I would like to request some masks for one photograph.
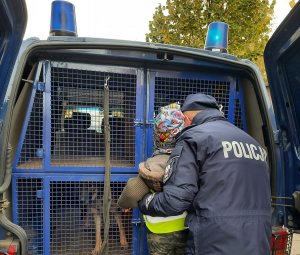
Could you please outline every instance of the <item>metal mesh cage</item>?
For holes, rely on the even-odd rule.
[[[155,93],[154,110],[157,115],[159,108],[172,102],[178,102],[182,105],[185,99],[189,94],[198,93],[200,92],[215,97],[218,103],[223,105],[223,111],[226,117],[228,117],[228,107],[230,91],[230,82],[228,81],[213,80],[193,79],[182,78],[160,77],[155,77]]]
[[[134,126],[136,98],[136,75],[132,74],[91,71],[84,69],[77,69],[52,67],[51,72],[51,148],[52,156],[51,165],[56,166],[103,166],[105,150],[103,121],[104,115],[103,102],[103,98],[105,79],[109,76],[109,105],[111,145],[111,156],[112,166],[120,166],[125,167],[133,166],[135,159],[135,131]]]
[[[243,129],[242,114],[240,101],[238,100],[236,100],[235,103],[235,112],[234,125],[240,128],[241,129]]]
[[[42,179],[36,178],[18,178],[16,181],[17,190],[16,188],[17,202],[17,210],[14,208],[17,219],[18,224],[23,227],[26,232],[28,239],[28,244],[29,254],[40,255],[38,254],[43,254],[44,248],[43,237],[44,239],[43,222],[44,212],[42,196],[41,194],[43,187],[43,183]]]
[[[94,249],[99,250],[100,237],[103,241],[102,201],[103,191],[103,182],[93,179],[85,174],[86,167],[95,167],[104,166],[105,149],[103,119],[104,115],[103,100],[105,80],[109,77],[109,114],[111,145],[111,165],[117,167],[133,167],[135,163],[135,145],[142,140],[139,136],[136,140],[134,123],[136,119],[136,102],[142,100],[136,99],[137,79],[136,71],[118,68],[111,69],[92,65],[68,63],[51,62],[51,73],[42,74],[47,76],[45,88],[52,93],[44,93],[36,88],[32,94],[33,106],[27,120],[28,124],[19,157],[17,167],[26,169],[26,176],[38,168],[42,169],[42,159],[44,159],[44,170],[48,171],[47,175],[37,175],[45,178],[22,178],[17,173],[16,184],[16,195],[17,200],[15,216],[16,222],[24,227],[29,237],[29,249],[32,255],[41,255],[45,253],[56,254],[91,254]],[[188,94],[200,92],[214,96],[222,106],[226,118],[234,105],[229,106],[231,81],[226,80],[191,78],[179,78],[170,73],[170,77],[155,77],[154,106],[155,115],[161,107],[177,100],[182,104]],[[110,250],[109,254],[132,254],[134,238],[139,240],[139,236],[133,236],[132,223],[132,215],[122,213],[117,207],[116,202],[125,184],[124,182],[112,181],[112,196],[111,221],[108,244]],[[234,124],[242,128],[242,111],[240,102],[236,100],[235,108]],[[82,167],[75,170],[71,176],[65,177],[75,167]],[[61,175],[53,174],[52,170],[59,171]],[[45,124],[52,122],[49,126]]]
[[[104,224],[102,218],[102,209],[103,183],[99,182],[80,182],[52,181],[50,184],[50,222],[51,226],[50,241],[50,246],[51,254],[76,254],[80,255],[87,254],[91,254],[94,249],[100,251],[100,245],[104,238],[103,233]],[[118,197],[124,186],[123,182],[114,182],[112,185],[112,199],[109,237],[108,240],[109,254],[132,254],[132,235],[131,214],[125,214],[121,212],[116,203]]]
[[[33,96],[34,96],[34,100],[32,109],[30,113],[30,116],[26,132],[25,139],[24,139],[20,155],[17,167],[22,168],[38,169],[42,168],[42,162],[41,158],[43,157],[43,102],[43,91],[34,91]]]

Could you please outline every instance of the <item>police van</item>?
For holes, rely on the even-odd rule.
[[[0,254],[30,254],[34,255],[75,254],[101,254],[104,250],[110,254],[147,254],[143,219],[137,209],[126,213],[119,209],[116,202],[128,178],[136,176],[138,164],[152,154],[153,140],[153,118],[161,106],[174,102],[182,103],[188,94],[200,92],[214,96],[222,107],[226,119],[254,137],[263,147],[256,156],[267,160],[270,166],[273,210],[272,221],[274,226],[284,226],[296,230],[300,228],[300,31],[300,2],[294,7],[267,44],[264,55],[272,99],[271,103],[260,71],[252,62],[227,54],[222,34],[217,26],[208,33],[208,44],[206,50],[169,45],[130,41],[78,37],[77,33],[73,5],[63,1],[53,1],[52,6],[52,16],[50,36],[46,41],[32,38],[22,42],[27,20],[25,0],[0,0],[0,102],[0,192],[1,196],[0,229]],[[227,144],[228,152],[233,145]]]

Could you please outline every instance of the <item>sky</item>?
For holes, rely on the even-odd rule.
[[[137,41],[145,41],[145,35],[148,31],[148,24],[160,2],[163,6],[167,0],[68,0],[75,5],[77,29],[78,36],[83,37],[108,38],[113,39],[121,39]],[[25,34],[24,39],[31,37],[38,37],[46,40],[49,34],[50,26],[51,6],[52,0],[26,0],[28,16],[27,28]],[[277,0],[273,23],[274,31],[290,10],[289,0]]]

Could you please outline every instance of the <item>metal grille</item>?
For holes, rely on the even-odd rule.
[[[106,77],[110,77],[108,82],[110,91],[109,102],[110,107],[109,112],[110,117],[111,151],[111,156],[112,166],[117,166],[128,167],[133,166],[135,159],[135,130],[134,126],[136,97],[136,75],[123,73],[116,73],[63,68],[52,67],[51,74],[51,78],[52,82],[51,87],[51,144],[52,156],[51,165],[60,166],[104,166],[104,156],[105,152],[103,119],[104,115],[103,108],[103,91]]]
[[[235,103],[235,112],[234,125],[235,125],[241,129],[243,129],[242,114],[241,109],[241,105],[239,100],[236,100]]]
[[[25,229],[28,237],[28,244],[29,254],[36,255],[43,255],[43,240],[44,236],[43,227],[43,202],[41,193],[43,185],[42,179],[28,178],[19,178],[16,180],[17,204],[17,211],[14,211],[17,215],[18,224]],[[16,210],[16,208],[13,209]]]
[[[76,255],[91,254],[95,248],[97,243],[100,245],[100,237],[103,242],[103,232],[104,225],[102,219],[102,207],[103,183],[99,182],[78,182],[54,181],[50,183],[50,221],[51,227],[50,238],[51,254],[65,254]],[[109,234],[109,254],[132,254],[132,235],[131,214],[123,214],[118,207],[116,202],[125,184],[122,182],[113,182],[112,188],[111,224]],[[101,230],[98,236],[96,234],[97,223]],[[121,235],[125,238],[121,244]]]
[[[228,108],[230,89],[230,81],[209,80],[193,79],[178,78],[160,77],[156,77],[155,82],[155,99],[154,106],[155,114],[159,113],[158,112],[160,107],[164,106],[172,102],[178,102],[182,105],[187,95],[200,92],[215,97],[218,103],[223,105],[223,111],[227,119],[228,115]]]
[[[38,169],[42,168],[43,146],[43,131],[42,133],[43,127],[43,92],[39,91],[36,91],[34,101],[27,128],[25,138],[23,142],[22,148],[19,159],[17,168],[23,168]]]

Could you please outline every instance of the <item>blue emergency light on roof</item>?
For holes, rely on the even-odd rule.
[[[76,18],[75,15],[75,8],[73,4],[69,2],[65,1],[57,0],[59,1],[53,1],[52,4],[51,16],[50,35],[53,36],[77,36]]]
[[[216,51],[227,53],[228,43],[228,24],[227,24],[223,22],[213,22],[209,24],[205,45],[205,49],[207,50]]]

